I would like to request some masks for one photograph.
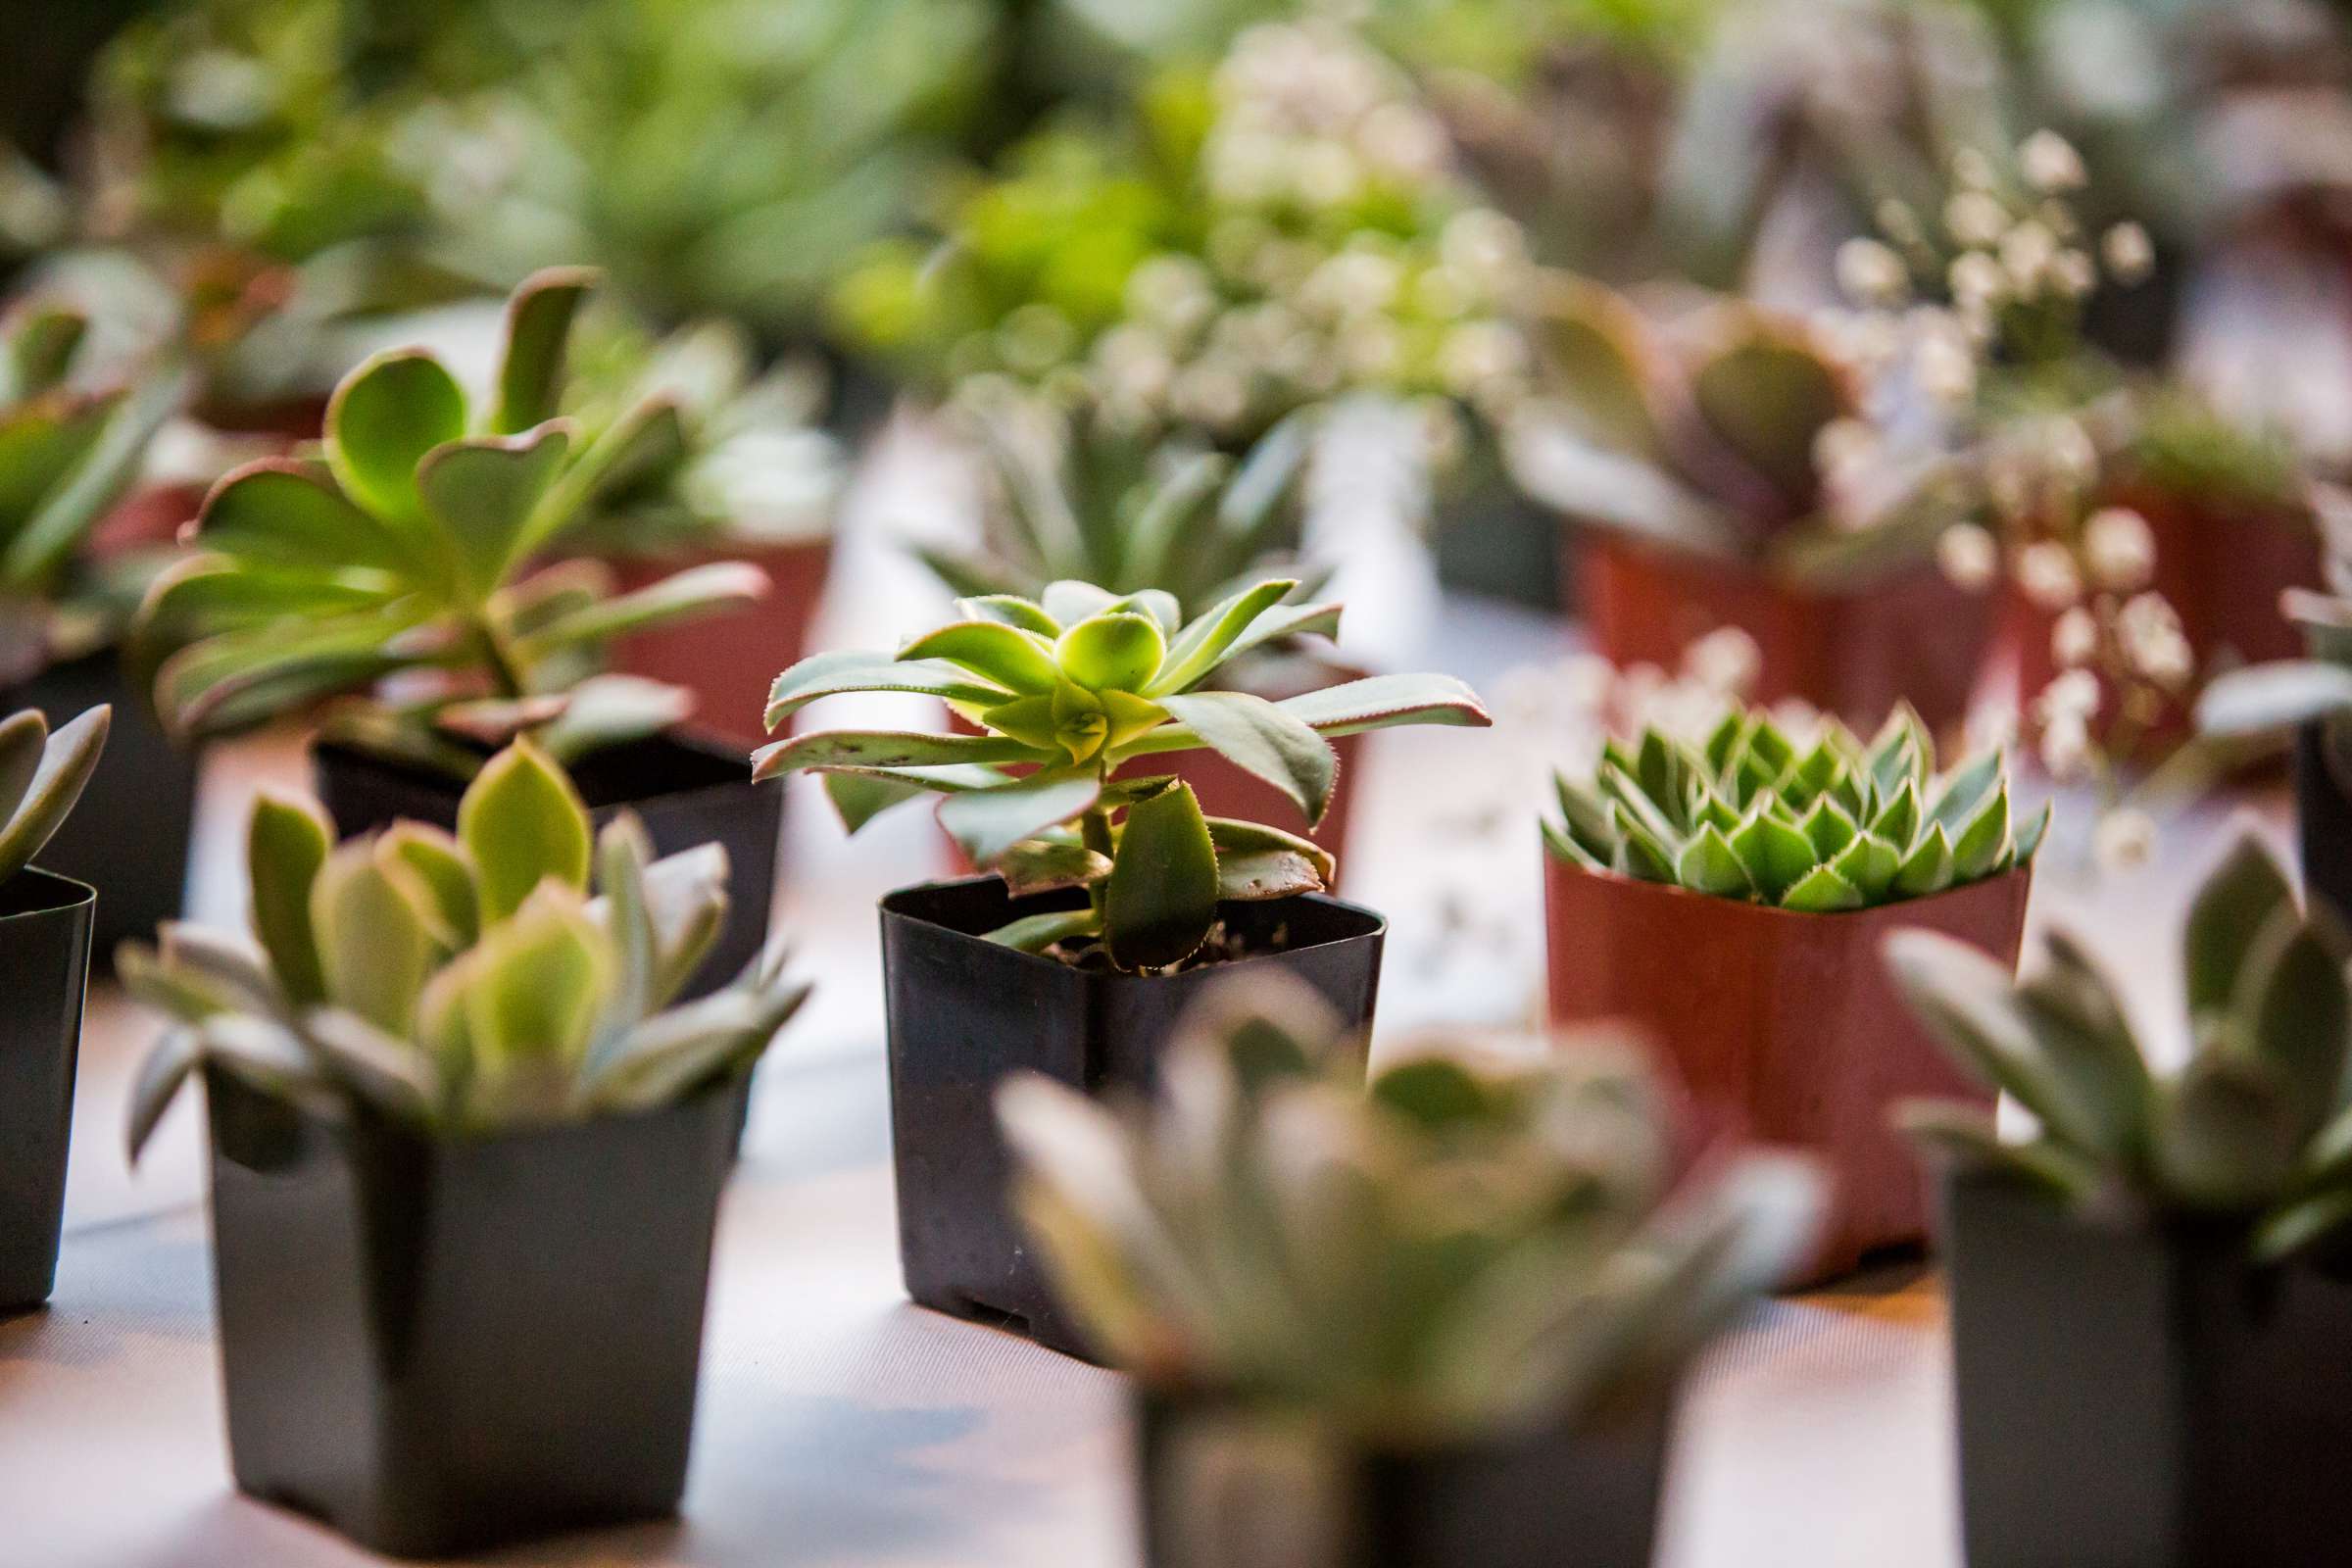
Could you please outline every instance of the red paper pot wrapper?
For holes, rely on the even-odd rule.
[[[1646,1031],[1708,1121],[1726,1123],[1759,1142],[1808,1149],[1829,1163],[1836,1187],[1808,1285],[1850,1273],[1871,1253],[1923,1241],[1930,1209],[1912,1150],[1888,1122],[1893,1105],[1911,1098],[1993,1100],[1953,1066],[1900,1000],[1881,956],[1883,939],[1896,929],[1925,928],[1970,943],[2012,966],[2019,956],[2031,872],[2023,868],[1929,898],[1838,914],[1801,914],[1581,868],[1546,855],[1547,969],[1551,1018],[1562,1025],[1626,1019]]]
[[[1964,719],[1991,640],[1994,609],[1989,596],[1960,589],[1928,564],[1860,587],[1831,591],[1798,586],[1754,567],[1665,551],[1587,528],[1576,551],[1578,594],[1593,650],[1615,663],[1678,667],[1689,644],[1723,626],[1739,627],[1755,641],[1762,661],[1750,698],[1764,704],[1799,699],[1867,732],[1877,726],[1898,700],[1908,700],[1935,733],[1945,734]]]
[[[723,550],[612,561],[619,592],[635,591],[682,569],[720,561],[742,561],[765,570],[771,582],[766,596],[744,608],[632,635],[615,646],[612,663],[620,671],[682,686],[696,695],[695,726],[752,751],[769,740],[763,721],[767,696],[776,674],[801,660],[825,584],[832,548],[829,538],[769,545],[743,544]]]

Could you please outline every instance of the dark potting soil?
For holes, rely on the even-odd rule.
[[[1143,972],[1157,975],[1181,974],[1225,963],[1288,951],[1290,944],[1289,925],[1282,922],[1256,938],[1232,932],[1221,918],[1212,925],[1209,935],[1199,950],[1176,965]],[[1058,942],[1042,951],[1042,955],[1078,969],[1099,972],[1115,972],[1106,950],[1098,938],[1086,937]]]

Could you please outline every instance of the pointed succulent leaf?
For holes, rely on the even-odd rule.
[[[2094,1153],[2101,1148],[2109,1118],[2082,1094],[2080,1086],[2053,1066],[2018,998],[2010,969],[1967,944],[1929,930],[1901,930],[1886,938],[1883,951],[1896,984],[1914,1015],[1941,1042],[1951,1059],[1974,1077],[2014,1097],[2038,1119],[2047,1134],[2076,1151]]]
[[[1553,774],[1554,793],[1561,809],[1562,820],[1568,835],[1590,856],[1604,856],[1613,843],[1614,834],[1608,809],[1592,791],[1567,777],[1563,771]]]
[[[2026,864],[2032,861],[2046,835],[2054,813],[2054,805],[2045,802],[2042,809],[2017,828],[2014,837],[2012,862],[2018,864]]]
[[[771,688],[764,719],[770,732],[803,708],[827,696],[873,691],[912,692],[954,703],[991,705],[1004,702],[1009,693],[990,682],[981,681],[950,662],[912,661],[852,651],[811,655],[779,675]]]
[[[609,981],[612,954],[572,894],[555,893],[534,899],[476,948],[464,1004],[475,1073],[466,1090],[470,1112],[475,1118],[508,1122],[555,1119],[571,1110],[578,1066],[585,1054]]]
[[[1021,952],[1038,953],[1061,941],[1081,937],[1102,935],[1102,921],[1090,907],[1065,911],[1054,911],[1022,917],[987,934],[984,940]]]
[[[1815,854],[1825,861],[1834,859],[1852,843],[1858,831],[1854,818],[1843,806],[1833,799],[1826,797],[1816,802],[1798,824],[1813,847]]]
[[[2290,1179],[2301,1136],[2301,1119],[2277,1072],[2267,1062],[2211,1051],[2196,1054],[2178,1077],[2161,1086],[2154,1116],[2152,1163],[2170,1198],[2192,1208],[2227,1213],[2249,1212],[2275,1201]]]
[[[1104,893],[1102,934],[1113,961],[1126,970],[1166,968],[1183,961],[1201,946],[1216,918],[1218,879],[1214,845],[1190,786],[1182,783],[1129,808]]]
[[[417,350],[394,350],[369,359],[339,385],[331,399],[325,421],[328,460],[341,486],[361,507],[379,515],[401,519],[413,515],[420,506],[416,471],[428,451],[466,436],[466,413],[465,394],[445,368],[429,355]]]
[[[0,884],[4,884],[33,860],[73,810],[98,762],[108,737],[112,709],[102,704],[82,713],[50,735],[22,799],[0,828]]]
[[[126,1142],[127,1158],[135,1165],[167,1109],[203,1059],[197,1032],[190,1028],[168,1029],[142,1061],[129,1098]]]
[[[884,731],[816,731],[772,744],[754,753],[755,778],[763,780],[804,768],[897,772],[965,765],[1042,760],[1038,750],[1008,737]]]
[[[671,1103],[720,1076],[746,1071],[805,1002],[811,988],[804,984],[790,987],[773,986],[758,991],[738,987],[704,997],[646,1022],[630,1033],[622,1053],[587,1086],[589,1098],[600,1109],[624,1112]]]
[[[1902,858],[1892,845],[1873,833],[1862,833],[1850,842],[1828,865],[1838,877],[1861,893],[1867,905],[1883,903],[1892,886]]]
[[[2001,785],[2005,776],[2003,756],[1996,750],[1984,753],[1954,771],[1944,783],[1925,820],[1942,826],[1948,836],[1957,836]]]
[[[1042,592],[1039,602],[1047,617],[1054,623],[1054,629],[1048,636],[1057,636],[1060,629],[1101,612],[1116,601],[1117,596],[1092,583],[1063,579],[1049,584]]]
[[[1450,676],[1420,674],[1371,676],[1287,699],[1276,705],[1326,736],[1339,736],[1397,725],[1422,724],[1485,727],[1493,722],[1471,688]]]
[[[524,739],[492,759],[466,792],[460,804],[458,835],[478,875],[482,924],[491,925],[514,914],[543,881],[551,879],[575,891],[586,888],[591,855],[589,814],[569,777],[540,749]]]
[[[232,470],[216,483],[201,507],[196,523],[196,542],[207,550],[235,557],[239,563],[319,572],[368,567],[395,573],[408,571],[416,564],[402,537],[388,531],[327,482],[313,466],[284,459],[263,459]]]
[[[997,788],[947,795],[939,805],[939,820],[975,865],[991,869],[1011,848],[1046,829],[1069,821],[1095,807],[1101,788],[1100,776],[1091,772],[1043,772]]]
[[[2192,900],[2184,930],[2184,972],[2188,1006],[2192,1016],[2228,1008],[2254,944],[2278,916],[2294,908],[2294,893],[2285,873],[2258,838],[2248,832],[2237,839]]]
[[[1060,676],[1051,645],[1035,634],[997,620],[978,620],[950,624],[906,644],[897,657],[903,661],[944,660],[1008,691],[1027,694],[1051,694]]]
[[[1032,601],[1009,594],[998,593],[959,598],[955,606],[962,619],[998,621],[1049,639],[1058,638],[1062,630],[1061,624]]]
[[[1783,907],[1800,912],[1831,913],[1863,907],[1867,901],[1859,889],[1829,865],[1815,867],[1788,889],[1779,900]]]
[[[1610,804],[1615,848],[1609,868],[1641,880],[1673,885],[1682,882],[1678,868],[1678,851],[1671,847],[1682,842],[1671,835],[1661,836],[1634,815],[1621,800]]]
[[[2089,1196],[2097,1184],[2097,1167],[2066,1155],[2065,1152],[2043,1141],[2025,1143],[2006,1141],[1999,1137],[1991,1115],[1980,1106],[1959,1102],[1912,1102],[1897,1106],[1896,1121],[1899,1129],[1920,1148],[1967,1170],[1997,1175],[2063,1201],[2075,1201]]]
[[[1883,804],[1869,825],[1872,832],[1900,850],[1906,851],[1913,846],[1920,827],[1921,806],[1917,786],[1913,780],[1905,778]]]
[[[665,1005],[697,971],[717,937],[729,906],[729,859],[722,845],[710,843],[656,860],[647,868],[643,880],[646,907],[655,937],[656,969],[652,1004]]]
[[[1741,858],[1722,832],[1710,824],[1702,828],[1680,852],[1674,863],[1676,878],[1687,889],[1715,896],[1744,900],[1755,896],[1754,884]]]
[[[1963,883],[1983,878],[2007,865],[2013,852],[2009,800],[2005,788],[1999,788],[1959,832],[1953,844],[1954,882]]]
[[[310,917],[317,938],[326,1000],[396,1035],[406,1036],[412,1029],[418,996],[433,966],[437,946],[429,924],[429,894],[401,867],[378,860],[371,843],[359,839],[330,852],[311,887]]]
[[[1189,690],[1224,662],[1235,643],[1262,612],[1281,603],[1298,585],[1297,579],[1270,579],[1237,593],[1185,626],[1168,647],[1164,659],[1145,695],[1155,697]]]
[[[1226,651],[1223,662],[1231,664],[1257,650],[1306,636],[1338,637],[1343,607],[1336,604],[1283,604],[1270,607],[1251,621]]]
[[[436,827],[414,821],[398,821],[376,837],[377,853],[405,866],[430,895],[432,918],[445,944],[457,949],[471,946],[479,935],[480,913],[473,867],[455,837]]]
[[[1265,699],[1243,693],[1203,692],[1160,697],[1159,704],[1173,719],[1240,768],[1271,785],[1298,808],[1309,825],[1321,822],[1336,785],[1338,759],[1331,745],[1305,722]]]
[[[25,709],[0,720],[0,824],[13,815],[25,799],[46,751],[49,734],[45,716],[38,709]]]
[[[2065,1080],[2082,1113],[2081,1130],[2090,1151],[2110,1160],[2135,1160],[2143,1153],[2154,1082],[2113,989],[2084,953],[2060,933],[2048,940],[2050,958],[2041,971],[2016,988],[2017,1004],[2034,1033],[2048,1066]]]
[[[1768,902],[1778,902],[1797,888],[1815,880],[1814,873],[1822,868],[1812,842],[1802,831],[1759,813],[1728,838],[1756,892]],[[1811,896],[1818,897],[1827,889],[1817,886]]]
[[[440,1109],[440,1083],[428,1056],[407,1041],[348,1009],[329,1007],[316,1009],[304,1019],[304,1037],[317,1051],[323,1065],[366,1100],[396,1116],[416,1120],[427,1120]]]
[[[517,434],[560,414],[567,349],[578,308],[597,283],[597,274],[590,269],[565,267],[543,270],[524,279],[510,298],[506,310],[506,330],[491,429],[498,435]]]
[[[687,620],[719,614],[758,604],[772,587],[766,572],[749,563],[720,560],[686,568],[627,593],[599,599],[546,620],[520,642],[525,657],[538,658],[561,650],[600,645],[622,636]]]
[[[253,927],[289,1001],[299,1005],[323,1001],[326,989],[311,910],[311,890],[334,841],[332,825],[313,803],[265,789],[255,800],[247,836],[247,865]]]
[[[1165,637],[1173,637],[1182,628],[1182,607],[1173,594],[1157,589],[1147,589],[1122,596],[1105,608],[1104,613],[1127,612],[1141,613],[1153,620]]]
[[[2352,994],[2348,994],[2345,967],[2347,952],[2341,931],[2324,909],[2309,923],[2291,906],[2275,910],[2254,937],[2232,988],[2230,1011],[2236,1025],[2232,1037],[2241,1040],[2276,1069],[2278,1086],[2307,1134],[2316,1130],[2335,1113],[2343,1098],[2348,1052],[2352,1047]]]
[[[1917,898],[1943,891],[1952,885],[1956,863],[1953,851],[1941,823],[1932,825],[1902,859],[1892,883],[1895,892],[1905,898]]]
[[[997,858],[996,867],[1004,878],[1009,895],[1016,899],[1071,887],[1087,886],[1101,881],[1110,871],[1111,859],[1078,843],[1031,838],[1013,846]]]

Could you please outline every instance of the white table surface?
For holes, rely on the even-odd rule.
[[[747,1152],[723,1210],[691,1481],[679,1525],[570,1538],[499,1558],[514,1562],[1120,1568],[1135,1561],[1121,1382],[1001,1333],[914,1309],[900,1294],[895,1260],[873,898],[930,872],[935,839],[920,821],[850,841],[802,791],[794,797],[780,916],[799,936],[819,999],[762,1067]],[[0,1324],[0,1568],[271,1568],[371,1560],[317,1526],[234,1495],[226,1472],[195,1104],[178,1105],[135,1174],[121,1153],[124,1087],[154,1027],[116,994],[97,992],[86,1030],[63,1268],[48,1311]],[[1660,1562],[1671,1568],[1946,1568],[1958,1560],[1944,1340],[1933,1282],[1915,1272],[1768,1306],[1704,1359],[1690,1387],[1675,1457]],[[1503,1023],[1530,1015],[1540,978],[1540,913],[1528,743],[1493,733],[1394,732],[1373,736],[1348,892],[1393,916],[1381,1037],[1446,1017]],[[2209,852],[2211,812],[2141,874],[2088,890],[2045,874],[2035,918],[2061,907],[2121,962],[2135,992],[2165,994],[2178,892]],[[299,779],[299,747],[281,737],[222,748],[209,762],[192,906],[205,919],[239,919],[236,855],[244,799],[258,779]],[[1477,682],[1566,646],[1559,624],[1491,605],[1452,602],[1437,625],[1434,662]]]

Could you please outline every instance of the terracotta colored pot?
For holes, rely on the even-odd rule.
[[[2291,519],[2273,515],[2232,516],[2160,496],[2125,490],[2114,499],[2144,515],[2156,542],[2156,566],[2149,588],[2163,595],[2178,613],[2200,673],[2222,666],[2300,657],[2301,635],[2280,613],[2279,597],[2290,586],[2318,587],[2323,571],[2317,534]],[[2012,584],[2004,589],[1999,636],[2002,666],[2015,670],[2017,709],[2024,713],[2058,672],[2050,646],[2057,614],[2027,600]],[[2173,703],[2149,734],[2150,750],[2167,750],[2190,734],[2189,701]]]
[[[1756,641],[1762,660],[1752,698],[1765,704],[1795,698],[1832,712],[1864,731],[1875,728],[1898,699],[1908,699],[1935,733],[1945,733],[1964,719],[1991,639],[1993,608],[1988,596],[1963,591],[1927,564],[1867,587],[1830,592],[1798,587],[1751,567],[1655,549],[1591,527],[1577,536],[1577,593],[1593,650],[1619,664],[1644,662],[1675,669],[1690,642],[1722,626],[1738,626]]]
[[[1902,1004],[1884,966],[1879,946],[1889,931],[1918,926],[1967,941],[2013,966],[2019,951],[2032,872],[2022,869],[1929,898],[1841,914],[1801,914],[1579,868],[1547,855],[1545,879],[1550,1014],[1559,1025],[1620,1018],[1645,1028],[1704,1117],[1763,1142],[1808,1148],[1830,1162],[1837,1188],[1810,1284],[1850,1272],[1874,1251],[1922,1242],[1928,1232],[1929,1204],[1910,1148],[1887,1123],[1894,1103],[1915,1097],[1992,1100],[1954,1068]]]
[[[613,665],[617,670],[683,686],[696,694],[695,725],[750,750],[767,742],[763,719],[767,694],[777,674],[801,659],[824,588],[831,549],[829,538],[769,545],[745,544],[728,550],[612,561],[620,592],[642,588],[680,569],[721,560],[743,560],[766,571],[772,584],[766,597],[745,609],[641,633],[620,641],[614,651]]]

